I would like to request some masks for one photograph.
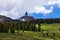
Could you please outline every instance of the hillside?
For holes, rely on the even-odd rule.
[[[60,40],[60,24],[59,23],[55,23],[53,24],[41,24],[41,29],[43,29],[43,33],[41,30],[41,32],[37,32],[27,31],[21,32],[23,31],[19,31],[19,33],[9,33],[11,34],[7,33],[0,33],[0,40]],[[36,26],[37,28],[37,25]],[[54,33],[55,33],[55,34],[54,35]]]

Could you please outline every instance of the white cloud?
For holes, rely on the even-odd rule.
[[[59,8],[60,6],[60,0],[49,0],[48,3],[48,5],[55,5],[56,4]]]
[[[2,15],[6,15],[6,17],[8,13],[5,11],[1,11],[0,14]]]
[[[19,10],[18,6],[19,8],[22,4],[23,3],[22,0],[0,0],[0,15],[4,15],[10,17],[14,19],[15,18],[19,18],[17,17],[21,15],[18,14],[21,14],[17,11]]]
[[[36,6],[34,10],[34,12],[39,13],[48,14],[52,12],[53,11],[53,7],[51,5],[50,9],[46,9],[45,7],[38,7]]]
[[[49,0],[48,3],[48,5],[60,4],[60,0]]]
[[[47,10],[44,6],[54,5],[57,4],[59,8],[60,6],[60,0],[0,0],[0,15],[4,15],[12,18],[17,18],[22,16],[22,14],[23,16],[26,11],[30,12],[28,13],[34,12],[39,13],[39,12],[44,14],[48,14],[52,12],[53,10],[53,6],[52,6],[48,9]]]

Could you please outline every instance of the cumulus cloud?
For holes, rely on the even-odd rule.
[[[13,19],[21,17],[23,14],[24,16],[24,14],[27,10],[29,14],[30,13],[32,12],[33,13],[34,12],[39,13],[48,14],[52,12],[53,12],[53,6],[54,5],[57,4],[59,8],[60,6],[60,0],[0,0],[0,15],[3,15],[13,18]],[[52,6],[49,7],[51,8],[47,9],[45,9],[47,8],[43,6],[49,6],[49,5],[53,5]]]
[[[14,18],[18,18],[19,14],[22,14],[18,12],[19,8],[17,7],[19,7],[23,4],[22,0],[0,0],[0,15],[4,15],[10,17],[14,19]]]
[[[30,12],[42,13],[45,15],[51,13],[53,10],[53,6],[50,7],[50,9],[47,9],[44,7],[43,6],[41,7],[36,6],[33,11]]]
[[[60,0],[49,0],[48,3],[48,5],[52,5],[57,4],[59,5],[60,4]]]

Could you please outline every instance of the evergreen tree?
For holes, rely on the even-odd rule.
[[[38,32],[42,31],[41,30],[41,26],[39,22],[38,24]]]

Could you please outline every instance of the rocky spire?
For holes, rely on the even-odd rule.
[[[28,13],[26,11],[25,16],[28,16]]]

